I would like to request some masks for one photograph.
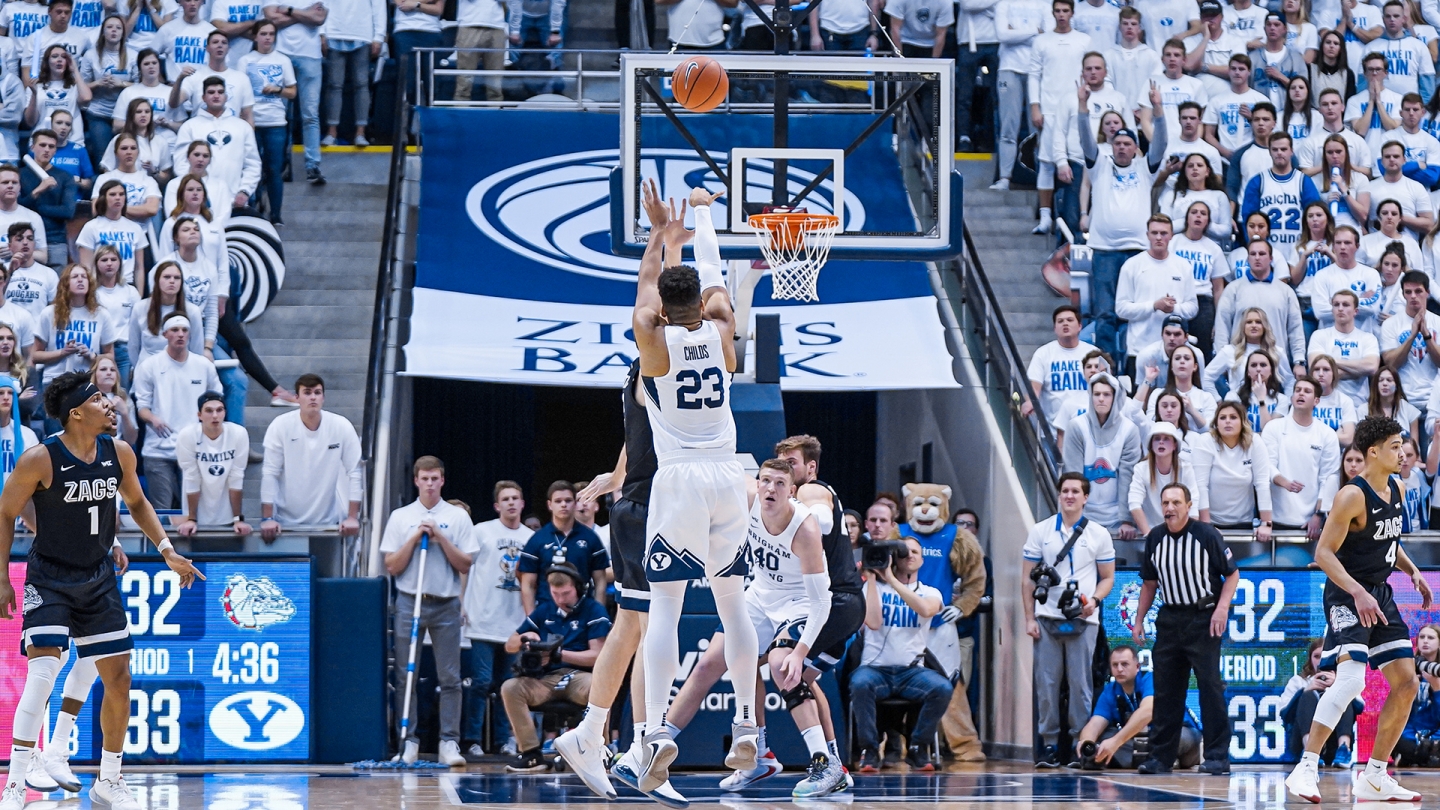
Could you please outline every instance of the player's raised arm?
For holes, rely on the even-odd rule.
[[[15,521],[22,515],[38,487],[51,468],[49,452],[43,444],[38,444],[23,452],[0,492],[0,561],[7,563],[13,546]],[[0,619],[12,619],[12,611],[15,601],[15,591],[7,573],[0,581]]]
[[[189,588],[196,578],[205,579],[192,562],[175,551],[152,506],[145,497],[135,470],[136,460],[133,449],[125,441],[115,440],[114,444],[123,474],[119,490],[133,518],[147,538],[156,545],[171,570],[179,574],[182,587]],[[0,496],[0,505],[4,497]]]
[[[733,371],[736,364],[733,339],[735,332],[734,307],[724,280],[721,257],[710,205],[724,194],[724,190],[713,194],[701,187],[692,189],[689,202],[695,213],[694,249],[696,269],[700,280],[703,317],[716,323],[723,338],[722,345],[728,370]]]
[[[663,334],[666,321],[662,314],[662,305],[657,283],[663,268],[663,258],[667,240],[671,239],[670,228],[672,212],[661,199],[655,181],[647,181],[642,188],[642,202],[652,225],[650,237],[641,264],[637,281],[636,304],[632,314],[632,325],[636,343],[640,351],[642,373],[648,376],[659,376],[668,372],[668,355]],[[680,225],[683,230],[683,216]]]

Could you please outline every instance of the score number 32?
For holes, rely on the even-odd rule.
[[[1283,630],[1271,629],[1285,607],[1285,588],[1283,580],[1272,578],[1261,580],[1258,585],[1252,580],[1243,577],[1238,581],[1235,594],[1231,605],[1232,617],[1229,622],[1229,638],[1235,642],[1283,642],[1286,638]],[[1257,609],[1262,607],[1268,602],[1270,607],[1257,617]]]

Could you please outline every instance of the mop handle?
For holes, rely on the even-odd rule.
[[[416,590],[408,656],[406,682],[401,723],[402,741],[407,734],[410,720],[409,715],[410,701],[415,679],[417,652],[419,644],[419,633],[423,592],[423,583],[428,553],[429,533],[422,533],[419,554],[419,569],[417,575]]]

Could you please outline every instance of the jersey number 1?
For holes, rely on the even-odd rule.
[[[676,375],[675,380],[681,384],[677,389],[677,408],[691,410],[722,407],[725,403],[725,396],[723,384],[723,372],[718,368],[712,367],[700,372],[690,369],[681,370]],[[705,382],[711,382],[713,395],[702,399],[699,395]]]
[[[99,531],[99,506],[91,506],[88,510],[90,517],[90,525],[92,535],[98,535]]]

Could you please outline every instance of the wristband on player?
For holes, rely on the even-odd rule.
[[[157,543],[156,544],[157,550],[161,553],[173,548],[173,544],[169,538],[166,537]]]

